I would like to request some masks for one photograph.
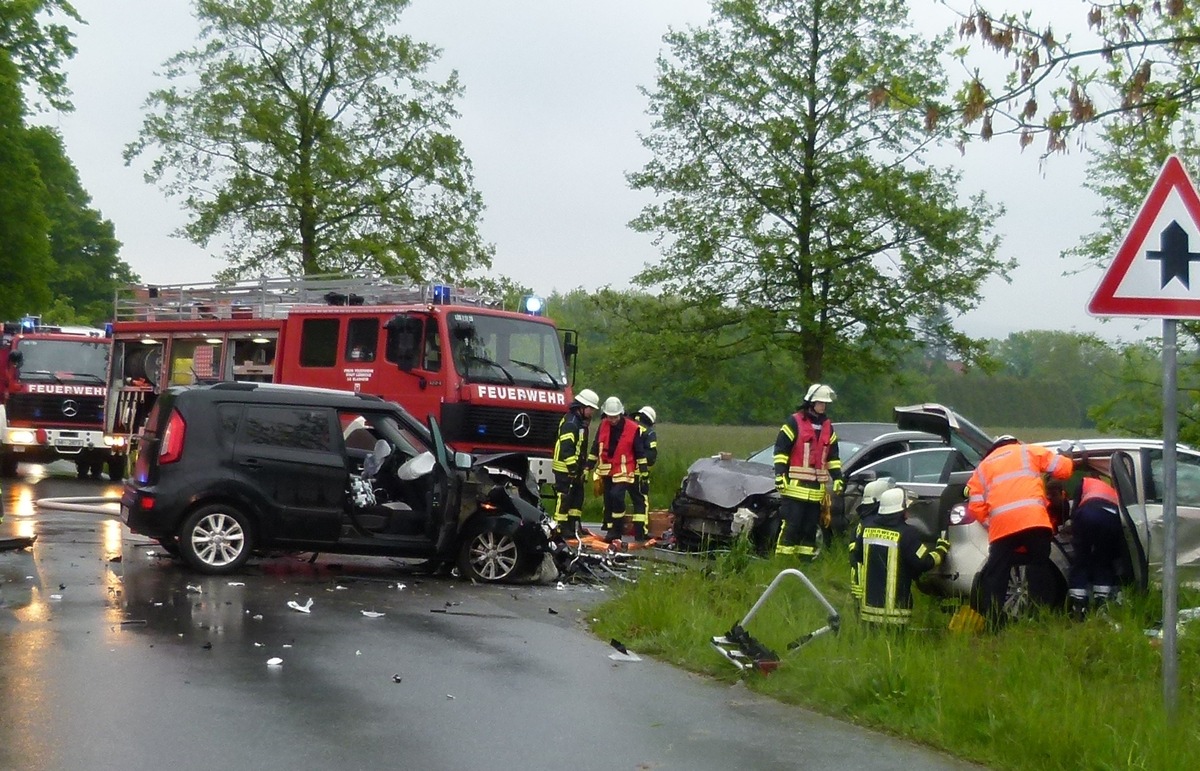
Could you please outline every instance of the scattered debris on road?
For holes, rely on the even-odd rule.
[[[313,604],[313,600],[311,596],[303,606],[294,600],[288,601],[287,605],[290,609],[307,614],[311,613],[311,609]]]

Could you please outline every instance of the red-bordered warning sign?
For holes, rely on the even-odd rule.
[[[1178,157],[1169,156],[1126,236],[1088,304],[1088,313],[1099,316],[1129,316],[1149,318],[1200,318],[1200,196]]]

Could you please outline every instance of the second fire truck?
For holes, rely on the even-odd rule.
[[[58,460],[74,461],[78,475],[98,477],[106,470],[113,481],[123,478],[125,456],[124,439],[105,436],[103,415],[111,342],[100,329],[42,324],[38,316],[28,316],[17,322],[5,322],[0,340],[0,475],[11,477],[17,473],[19,462],[46,463]]]

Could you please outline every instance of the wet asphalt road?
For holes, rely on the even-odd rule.
[[[583,613],[606,595],[580,586],[561,591],[553,586],[487,587],[419,575],[408,566],[384,559],[281,557],[253,561],[242,575],[218,578],[193,575],[109,515],[35,508],[34,500],[47,497],[119,495],[118,485],[70,479],[71,468],[22,467],[23,478],[4,487],[5,516],[0,535],[37,536],[33,549],[0,553],[0,769],[508,769],[948,769],[965,767],[951,759],[817,715],[759,698],[743,688],[710,682],[648,659],[631,664],[611,661],[612,648],[583,630]],[[310,614],[288,608],[312,598]]]

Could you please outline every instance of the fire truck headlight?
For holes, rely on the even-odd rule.
[[[28,445],[36,443],[36,435],[34,431],[27,429],[8,429],[7,434],[7,443],[11,444]]]
[[[544,299],[536,295],[525,295],[521,301],[521,311],[530,315],[539,316],[543,313],[545,304]]]
[[[104,440],[104,444],[108,447],[116,449],[123,449],[126,445],[126,438],[123,436],[117,436],[105,435]]]

